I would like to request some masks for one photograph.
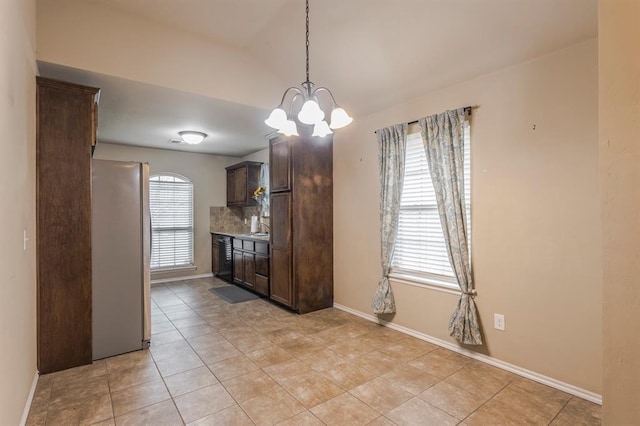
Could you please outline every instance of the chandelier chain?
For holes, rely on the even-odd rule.
[[[306,81],[309,82],[309,0],[306,0]]]

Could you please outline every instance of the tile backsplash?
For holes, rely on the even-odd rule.
[[[259,207],[239,207],[231,208],[224,206],[212,206],[210,209],[210,230],[215,231],[233,233],[242,233],[250,231],[250,219],[252,215],[259,215],[260,211]],[[247,224],[245,224],[245,217],[247,220]]]

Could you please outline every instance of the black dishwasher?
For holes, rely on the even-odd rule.
[[[217,238],[219,261],[219,270],[216,276],[221,279],[222,279],[231,283],[233,282],[232,270],[232,237],[223,235],[218,235]]]

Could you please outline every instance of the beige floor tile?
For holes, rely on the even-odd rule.
[[[417,397],[415,397],[394,409],[385,416],[398,426],[410,425],[433,426],[452,426],[458,424],[458,420]]]
[[[161,360],[170,359],[180,358],[186,354],[193,353],[193,349],[187,341],[183,340],[179,341],[173,342],[158,346],[152,345],[150,349],[153,359],[156,363]]]
[[[235,401],[222,385],[218,383],[189,393],[178,396],[174,399],[177,407],[184,421],[188,423],[210,415],[226,408],[236,405]]]
[[[192,318],[200,318],[199,315],[192,310],[182,310],[184,311],[179,311],[167,313],[166,316],[172,321],[181,319]]]
[[[181,329],[179,328],[184,328],[191,327],[197,325],[203,325],[208,323],[205,320],[198,316],[195,317],[185,318],[184,319],[172,320],[172,322],[176,328]]]
[[[335,383],[343,389],[348,390],[352,389],[377,377],[377,374],[371,371],[358,366],[355,362],[346,362],[331,366],[311,367],[315,370]]]
[[[275,344],[281,344],[290,340],[302,337],[301,335],[292,330],[287,328],[280,329],[264,333],[264,337],[270,340]]]
[[[187,339],[192,348],[197,351],[213,347],[217,347],[221,346],[228,347],[232,347],[231,343],[221,334],[215,331],[210,333],[202,334],[190,337]],[[210,326],[199,325],[198,327],[208,327]],[[194,327],[186,327],[185,330],[193,328]]]
[[[596,404],[573,396],[571,399],[551,423],[552,426],[598,426],[602,424],[601,410],[601,406]]]
[[[414,395],[417,395],[440,381],[440,379],[412,366],[404,364],[402,364],[389,372],[381,376],[386,381]]]
[[[487,421],[491,421],[502,422],[499,424],[516,424],[524,422],[535,424],[549,424],[563,408],[567,401],[566,394],[560,392],[561,395],[552,395],[549,397],[541,396],[527,391],[521,387],[511,384],[506,387],[485,404],[467,418],[464,421],[471,425],[486,424]]]
[[[341,354],[332,350],[326,349],[321,350],[297,356],[297,359],[303,363],[314,369],[328,369],[339,364],[349,362],[349,360]]]
[[[127,369],[136,366],[149,365],[153,365],[154,363],[150,350],[140,350],[138,351],[132,352],[108,358],[106,360],[107,371],[110,373],[120,369]]]
[[[278,423],[278,426],[324,426],[324,423],[309,411],[305,411],[301,413],[283,421]]]
[[[278,345],[285,350],[293,356],[297,357],[303,355],[312,353],[323,349],[323,347],[315,343],[307,337],[303,336],[298,338],[292,339]],[[297,330],[296,333],[301,334]]]
[[[344,393],[311,409],[311,412],[327,425],[366,425],[380,416],[380,414],[358,399],[348,393]]]
[[[254,424],[238,405],[234,405],[234,406],[227,408],[188,424],[188,426],[251,426]]]
[[[83,399],[77,400],[70,404],[56,408],[50,407],[47,413],[46,425],[61,425],[65,426],[73,424],[76,425],[87,425],[109,419],[113,417],[112,405],[109,394],[103,394],[101,395],[93,396]]]
[[[283,390],[282,387],[269,376],[262,371],[259,370],[252,373],[229,380],[222,383],[230,394],[233,396],[236,401],[241,402],[251,399],[264,394],[268,394],[272,392]]]
[[[379,351],[398,361],[402,362],[411,360],[437,349],[437,346],[411,337],[397,342],[388,344],[382,347],[378,348]]]
[[[174,397],[187,393],[218,383],[218,381],[214,375],[210,372],[208,368],[203,366],[198,368],[173,375],[164,378],[165,383],[171,395]]]
[[[383,416],[379,417],[373,421],[367,424],[367,426],[395,426],[395,423]]]
[[[194,352],[191,350],[182,353],[178,356],[156,360],[156,365],[161,375],[165,377],[204,366],[204,364],[200,357]]]
[[[382,414],[385,414],[413,397],[412,394],[380,378],[378,378],[361,385],[348,392]]]
[[[260,367],[244,355],[240,355],[208,365],[211,370],[219,381],[223,381],[258,370]]]
[[[242,353],[232,345],[226,341],[225,343],[220,345],[207,347],[197,350],[198,356],[207,364],[213,364],[224,360],[242,355]]]
[[[496,369],[490,370],[483,368],[478,369],[476,364],[462,368],[445,379],[449,383],[461,389],[464,389],[474,394],[487,399],[494,395],[510,383],[514,376],[501,370]]]
[[[352,360],[370,352],[374,351],[375,348],[364,343],[356,339],[351,338],[347,338],[327,347],[329,349],[338,353],[342,355],[345,359]]]
[[[193,326],[186,327],[180,328],[180,332],[186,339],[190,338],[205,335],[214,333],[215,329],[207,324],[202,324]]]
[[[116,425],[114,417],[109,419],[105,420],[90,424],[92,425],[90,426],[114,426]]]
[[[114,418],[117,426],[131,426],[150,425],[179,426],[184,424],[172,400],[168,400],[145,407]]]
[[[94,396],[104,395],[109,393],[109,385],[107,376],[100,376],[82,380],[78,380],[67,382],[61,382],[55,381],[51,389],[48,405],[50,409],[59,409],[65,406],[73,404],[77,401],[85,399]]]
[[[464,367],[471,362],[470,358],[460,355],[444,349],[439,349],[428,353],[408,362],[409,365],[413,366],[441,379],[444,379]]]
[[[272,425],[292,417],[304,411],[304,407],[295,399],[283,390],[278,390],[267,394],[263,394],[239,403],[246,414],[249,416],[252,421],[258,425]]]
[[[353,360],[358,365],[379,375],[385,374],[398,366],[398,362],[392,358],[385,354],[376,350],[373,351],[358,357]]]
[[[478,408],[487,401],[488,397],[482,397],[475,393],[470,393],[449,383],[443,381],[422,392],[418,397],[452,416],[462,420]]]
[[[121,368],[108,374],[110,391],[113,392],[124,389],[129,387],[146,383],[161,379],[161,377],[155,365],[153,363],[149,364],[135,365],[125,369]]]
[[[148,383],[128,388],[111,394],[114,414],[116,417],[124,414],[171,398],[162,380],[157,381]]]
[[[274,345],[270,340],[263,336],[257,335],[259,336],[249,336],[232,341],[232,344],[239,350],[245,354]]]
[[[280,382],[281,386],[299,401],[308,409],[328,400],[344,392],[344,390],[322,375],[312,370],[296,375],[291,376]]]
[[[176,330],[175,326],[174,326],[164,314],[161,314],[162,317],[166,318],[166,321],[158,321],[153,318],[151,319],[152,325],[151,329],[152,333],[152,339],[155,339],[155,336],[162,333]],[[153,317],[160,317],[160,315],[157,315]]]
[[[153,346],[157,346],[177,341],[185,340],[181,333],[177,330],[168,331],[154,334],[153,334],[151,339]]]
[[[86,365],[65,370],[53,373],[43,376],[44,377],[50,377],[46,380],[53,380],[54,385],[57,384],[66,383],[74,381],[84,381],[101,376],[106,375],[107,371],[105,360],[98,360],[100,361],[95,361],[91,364]]]
[[[275,345],[270,345],[270,346],[248,353],[247,356],[250,359],[256,364],[262,368],[287,361],[294,357],[286,351]]]
[[[276,382],[281,383],[295,376],[311,371],[309,367],[296,359],[293,359],[280,363],[272,365],[263,369],[263,371],[273,378]]]

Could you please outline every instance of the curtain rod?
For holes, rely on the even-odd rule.
[[[476,109],[480,107],[477,105],[475,106],[467,106],[463,108],[465,114],[470,114],[473,109]],[[408,122],[407,125],[417,124],[420,121],[418,120],[415,120]],[[376,131],[378,130],[374,131],[374,134],[378,132]]]

